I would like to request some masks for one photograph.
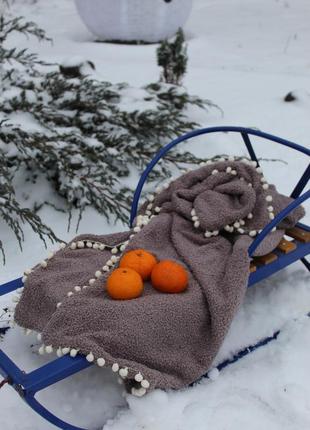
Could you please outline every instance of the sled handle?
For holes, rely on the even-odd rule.
[[[251,135],[263,138],[291,148],[305,154],[310,158],[310,150],[300,145],[282,138],[254,129],[234,126],[220,126],[218,127],[212,127],[195,130],[185,134],[175,139],[161,149],[150,162],[142,174],[135,191],[131,209],[130,222],[131,227],[136,216],[141,193],[149,174],[160,159],[164,157],[167,152],[175,146],[182,142],[201,135],[219,132],[235,132],[240,133],[246,146],[252,160],[257,161],[257,158],[249,137]],[[292,196],[294,198],[298,197],[303,190],[310,178],[310,165],[308,167],[294,189]]]

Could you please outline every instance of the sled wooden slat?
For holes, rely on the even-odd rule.
[[[266,265],[271,263],[278,259],[278,257],[277,255],[273,253],[270,253],[263,256],[257,257],[255,257],[254,261],[261,265]]]
[[[286,234],[291,237],[303,243],[309,243],[310,241],[310,232],[298,227],[296,227],[286,230]]]
[[[280,251],[285,253],[286,254],[296,249],[297,245],[294,242],[286,240],[287,239],[282,239],[278,246],[277,247]]]
[[[251,261],[250,268],[250,273],[252,273],[256,271],[257,269],[256,265],[252,262]]]

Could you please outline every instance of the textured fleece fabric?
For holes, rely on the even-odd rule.
[[[139,370],[150,383],[150,388],[181,388],[193,382],[206,373],[221,345],[233,318],[245,295],[249,273],[249,263],[248,248],[253,239],[247,235],[227,233],[222,227],[241,219],[246,221],[244,228],[248,230],[260,230],[270,221],[267,209],[266,195],[271,195],[275,215],[291,202],[290,198],[280,195],[272,184],[267,191],[262,189],[261,175],[253,167],[241,162],[221,162],[203,167],[181,176],[155,197],[153,208],[160,206],[162,211],[131,239],[125,251],[142,247],[155,255],[158,260],[171,259],[183,265],[189,273],[189,288],[181,294],[161,294],[146,283],[143,295],[138,299],[123,301],[112,300],[105,291],[106,273],[90,287],[67,298],[67,293],[77,286],[88,285],[88,281],[105,263],[111,256],[110,251],[88,248],[71,250],[69,246],[58,252],[48,263],[47,269],[37,266],[29,276],[21,299],[16,309],[15,319],[21,326],[42,332],[44,344],[78,349],[83,354],[93,353],[95,359],[103,357],[109,367],[115,362],[128,369],[127,385]],[[258,253],[263,254],[272,250],[279,242],[283,234],[283,229],[293,226],[304,214],[303,208],[298,208],[281,223],[282,229],[270,234],[261,246]],[[74,241],[86,239],[116,245],[128,239],[132,231],[102,236],[86,235],[80,236]],[[200,228],[194,228],[190,213],[194,207],[200,222]],[[208,238],[203,236],[206,230],[219,230],[221,234]],[[227,165],[237,169],[237,177],[225,172]],[[215,167],[220,173],[211,175]],[[254,218],[246,219],[250,211]],[[63,303],[56,309],[57,302]],[[144,212],[145,204],[140,212]]]

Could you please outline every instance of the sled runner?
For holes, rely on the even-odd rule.
[[[74,358],[66,356],[57,359],[27,374],[23,371],[0,349],[0,372],[5,378],[2,384],[8,383],[16,390],[28,405],[49,422],[62,429],[71,430],[84,430],[79,427],[66,423],[51,413],[35,399],[36,393],[51,385],[72,375],[92,365],[84,356],[78,355]],[[299,222],[294,228],[286,230],[285,235],[275,250],[268,254],[260,257],[253,257],[249,269],[249,276],[248,287],[249,287],[266,278],[298,260],[300,260],[310,272],[310,264],[306,257],[310,252],[310,227]],[[240,133],[244,143],[252,160],[258,162],[249,136],[254,136],[274,142],[300,152],[310,157],[310,150],[302,146],[278,137],[252,129],[239,127],[212,127],[191,132],[174,140],[163,148],[150,163],[142,175],[134,195],[131,212],[130,223],[131,227],[136,216],[141,192],[148,175],[159,160],[173,147],[180,143],[201,135],[222,132]],[[310,197],[310,190],[303,192],[310,178],[310,163],[292,192],[291,196],[294,200],[273,219],[256,237],[248,249],[249,257],[253,256],[257,248],[268,234],[289,214]],[[240,352],[231,360],[226,361],[219,365],[219,369],[223,368],[259,347],[277,338],[279,331],[272,336],[264,339]],[[20,278],[0,286],[0,295],[6,294],[23,287],[23,282]]]

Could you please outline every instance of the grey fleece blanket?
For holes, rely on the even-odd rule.
[[[182,176],[150,198],[148,203],[144,204],[136,221],[136,226],[132,231],[108,235],[83,235],[76,238],[41,266],[36,266],[28,276],[21,299],[16,309],[15,319],[21,326],[41,332],[46,351],[58,350],[58,355],[69,352],[73,356],[78,352],[86,355],[88,360],[110,367],[121,376],[127,388],[137,395],[143,395],[146,391],[157,387],[178,389],[195,381],[209,369],[246,291],[249,273],[249,263],[248,248],[256,234],[282,209],[290,202],[289,198],[279,194],[273,186],[267,184],[260,171],[247,162],[226,160],[207,165]],[[142,297],[133,300],[121,301],[112,300],[105,292],[105,284],[109,269],[116,267],[122,252],[142,247],[155,255],[158,260],[169,259],[177,261],[187,269],[190,278],[188,290],[180,294],[161,294],[146,283]],[[283,221],[280,229],[271,233],[258,250],[258,254],[264,254],[272,250],[279,242],[283,234],[283,229],[294,225],[304,214],[303,209],[299,208]]]

